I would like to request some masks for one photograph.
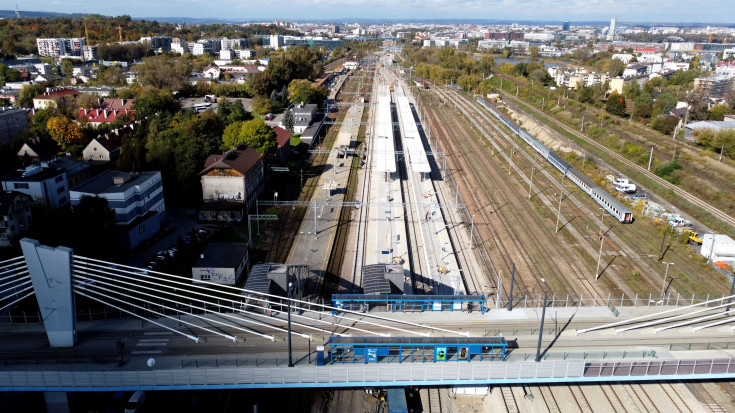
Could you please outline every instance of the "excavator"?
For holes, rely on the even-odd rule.
[[[687,241],[687,243],[695,243],[701,245],[703,241],[699,233],[689,229],[687,229],[682,232],[682,234],[685,238]]]

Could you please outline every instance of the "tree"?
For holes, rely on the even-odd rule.
[[[84,135],[79,126],[64,116],[54,116],[49,119],[46,126],[51,137],[65,150],[73,146],[82,144],[84,139]]]
[[[729,113],[730,109],[727,104],[718,104],[712,107],[709,111],[709,120],[716,120],[720,121],[724,119],[724,115]]]
[[[157,114],[168,114],[172,115],[179,110],[179,103],[170,92],[160,90],[148,89],[138,96],[133,103],[133,108],[136,112],[136,118],[141,119],[154,116]]]
[[[579,101],[582,103],[594,103],[594,92],[591,88],[587,87],[580,87],[578,84],[578,88],[580,88],[579,97]]]
[[[132,69],[138,73],[138,82],[145,86],[151,86],[156,89],[160,89],[170,91],[178,90],[187,83],[188,78],[192,70],[192,66],[188,59],[183,58],[173,59],[165,55],[160,55],[145,58],[144,63],[134,66]]]
[[[289,85],[288,89],[290,102],[295,104],[304,103],[314,103],[320,105],[325,100],[328,95],[328,90],[322,86],[318,88],[313,87],[310,81],[303,79],[294,79]]]
[[[282,123],[285,129],[292,133],[294,132],[294,119],[293,112],[290,110],[286,110],[283,117]]]
[[[652,96],[648,93],[642,93],[635,99],[634,104],[634,115],[647,118],[651,116],[653,107],[653,100]]]
[[[674,130],[678,124],[679,120],[676,117],[668,115],[660,115],[655,117],[652,123],[652,128],[666,135],[670,135]]]
[[[610,77],[615,77],[622,76],[623,73],[625,69],[625,62],[624,64],[622,60],[615,58],[617,59],[612,59],[609,68],[609,73]]]
[[[67,77],[71,77],[73,73],[73,61],[70,59],[63,59],[61,63],[62,71],[64,76]]]
[[[19,71],[10,68],[4,64],[0,64],[0,86],[4,86],[8,82],[13,82],[21,80],[21,75]]]
[[[260,115],[269,113],[272,109],[272,105],[270,99],[265,98],[261,96],[258,96],[253,99],[251,104],[252,112],[256,114],[260,114]]]
[[[73,207],[71,229],[75,237],[73,244],[75,251],[83,252],[85,255],[97,258],[106,258],[114,254],[109,247],[110,235],[116,231],[116,217],[115,213],[109,206],[108,201],[104,198],[94,196],[82,196],[78,204]]]
[[[614,90],[609,97],[606,106],[606,112],[619,116],[625,116],[626,112],[626,104],[624,96],[620,95]]]
[[[230,113],[225,121],[226,124],[237,122],[247,121],[253,119],[249,112],[246,111],[243,105],[241,100],[236,100],[231,104]]]
[[[36,83],[38,84],[26,84],[22,86],[19,97],[18,102],[19,106],[29,108],[33,108],[33,98],[44,93],[45,89],[45,85]]]
[[[233,148],[242,144],[246,144],[265,156],[270,156],[274,154],[277,148],[276,132],[271,128],[260,118],[242,123],[233,123],[226,128],[223,137],[223,145],[227,148]],[[236,126],[240,126],[239,131]]]
[[[627,99],[634,99],[638,97],[641,93],[641,89],[639,84],[637,81],[633,80],[624,84],[623,91],[624,94]],[[636,103],[637,105],[637,100]]]
[[[529,46],[529,53],[532,58],[538,58],[540,55],[540,50],[538,46]]]

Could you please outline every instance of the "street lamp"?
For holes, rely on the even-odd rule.
[[[544,299],[542,311],[540,327],[539,332],[539,336],[537,348],[537,352],[535,361],[540,363],[541,359],[541,346],[542,340],[545,314],[547,299],[547,292],[545,279],[541,278],[542,283],[544,291]]]
[[[288,325],[288,356],[289,358],[288,367],[294,367],[292,359],[292,351],[291,328],[291,296],[292,282],[288,282],[288,293],[287,291],[288,298],[287,302],[288,306],[287,305]]]
[[[665,275],[664,278],[662,288],[661,299],[662,305],[664,298],[665,290],[667,275],[669,267],[669,266],[675,264],[672,262],[661,262],[666,265]]]

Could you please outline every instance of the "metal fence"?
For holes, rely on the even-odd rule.
[[[698,296],[694,294],[690,295],[684,295],[677,293],[667,293],[664,298],[657,294],[650,293],[643,295],[615,295],[611,294],[603,295],[587,295],[581,294],[551,295],[547,296],[547,307],[563,308],[568,307],[594,307],[605,306],[610,308],[612,312],[618,315],[618,307],[652,307],[659,306],[672,307],[687,306],[704,303],[704,308],[728,303],[728,296],[724,295],[717,296],[707,295]],[[513,308],[538,308],[543,306],[544,295],[533,295],[519,294],[513,298]],[[505,298],[500,297],[487,304],[494,308],[507,308],[509,301]]]

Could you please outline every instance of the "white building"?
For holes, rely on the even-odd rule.
[[[607,36],[607,40],[614,40],[615,35],[616,23],[616,19],[614,16],[611,20]]]
[[[34,165],[19,169],[2,177],[2,187],[4,191],[17,191],[28,195],[32,197],[34,201],[43,203],[48,209],[56,209],[64,206],[69,203],[69,192],[66,172],[60,168],[44,166],[47,164],[43,164],[39,166]]]
[[[205,162],[204,170],[200,172],[202,188],[202,197],[205,202],[225,201],[243,204],[246,210],[250,208],[263,190],[264,166],[262,155],[250,147],[240,149],[231,149],[224,154],[210,155]],[[218,219],[215,217],[203,217],[207,220]]]
[[[244,243],[232,243],[222,242],[220,243],[210,243],[192,267],[192,277],[194,283],[208,282],[212,283],[228,285],[234,285],[239,282],[247,265],[248,259],[248,245]]]
[[[72,56],[82,56],[85,43],[85,38],[37,38],[37,45],[39,56],[57,57]]]

